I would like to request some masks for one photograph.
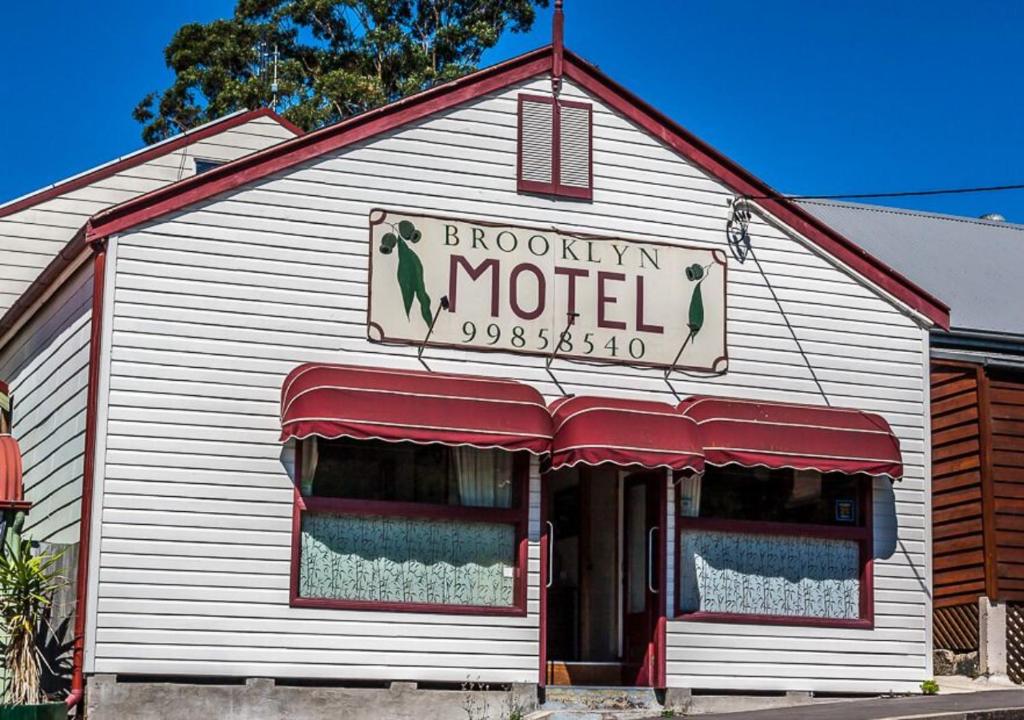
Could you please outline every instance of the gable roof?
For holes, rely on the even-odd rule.
[[[85,187],[98,181],[205,139],[242,125],[261,117],[270,118],[297,136],[303,134],[303,130],[270,109],[262,108],[254,110],[235,112],[118,158],[76,175],[9,201],[0,205],[0,218],[13,214],[54,198]]]
[[[881,259],[897,268],[914,282],[944,299],[952,308],[950,330],[1008,334],[1024,337],[1024,287],[1021,283],[1020,268],[1024,267],[1024,225],[980,219],[829,200],[806,200],[798,202],[801,206]]]
[[[61,266],[47,269],[47,275],[55,279],[90,242],[97,241],[228,191],[300,163],[366,139],[552,70],[557,54],[550,45],[446,83],[241,158],[197,176],[191,177],[98,213],[53,263]],[[562,66],[563,75],[640,126],[688,160],[725,183],[739,195],[759,198],[755,201],[775,217],[933,323],[948,326],[948,307],[790,200],[606,76],[597,67],[565,49]],[[16,320],[10,310],[0,321],[0,334],[6,333]]]

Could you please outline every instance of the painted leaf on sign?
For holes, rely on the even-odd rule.
[[[410,317],[413,301],[418,301],[421,316],[429,328],[432,322],[431,301],[425,287],[423,265],[418,255],[409,247],[409,243],[418,243],[422,235],[412,222],[403,219],[397,226],[397,235],[392,232],[384,235],[379,249],[382,254],[390,254],[397,246],[398,252],[397,277],[406,317]]]

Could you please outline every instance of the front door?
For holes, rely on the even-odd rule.
[[[623,490],[623,682],[638,686],[651,686],[657,681],[658,653],[657,632],[661,609],[662,576],[664,539],[662,533],[661,491],[665,481],[664,472],[649,472],[630,475],[625,478]]]

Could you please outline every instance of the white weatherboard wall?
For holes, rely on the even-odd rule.
[[[59,544],[77,543],[79,539],[80,505],[84,454],[92,291],[92,262],[87,262],[39,312],[30,324],[21,330],[0,354],[0,377],[8,382],[13,402],[12,432],[22,450],[25,498],[34,504],[26,520],[25,531],[33,540]]]
[[[550,81],[539,78],[365,143],[327,156],[119,237],[116,265],[98,591],[90,671],[109,673],[202,674],[324,678],[536,682],[538,551],[530,548],[529,613],[524,619],[300,609],[288,607],[291,508],[290,451],[277,445],[279,388],[286,373],[301,361],[329,361],[417,369],[413,349],[375,346],[365,340],[368,211],[380,207],[722,248],[729,191],[612,111],[594,104],[594,201],[588,204],[515,193],[516,96],[519,91],[547,92]],[[751,226],[754,247],[832,404],[879,412],[890,421],[902,442],[907,478],[893,488],[876,482],[875,631],[669,622],[668,682],[679,687],[912,692],[930,672],[925,631],[930,615],[925,537],[926,333],[914,320],[802,242],[757,219]],[[756,266],[729,261],[729,374],[715,379],[675,378],[678,394],[709,393],[779,401],[824,402]],[[567,391],[675,401],[659,371],[557,362],[553,368]],[[538,358],[430,349],[425,356],[434,370],[513,377],[532,384],[552,399],[558,394]],[[537,479],[531,493],[531,540],[538,539]],[[568,83],[565,97],[589,99]]]
[[[6,311],[91,216],[107,208],[195,174],[197,158],[227,162],[294,137],[294,133],[270,117],[256,117],[249,121],[96,181],[85,187],[69,192],[0,218],[0,315]]]

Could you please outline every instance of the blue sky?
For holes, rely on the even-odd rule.
[[[566,0],[566,43],[604,71],[778,189],[789,193],[822,194],[1024,183],[1024,74],[1019,52],[1024,25],[1024,3],[1013,0],[811,2],[747,0],[639,0]],[[0,65],[8,108],[0,120],[4,172],[0,176],[0,200],[10,199],[140,147],[140,127],[130,118],[131,109],[144,94],[170,82],[161,52],[176,28],[187,21],[208,21],[232,13],[233,0],[176,0],[172,2],[39,0],[5,6]],[[998,211],[1012,221],[1024,222],[1024,190],[993,194],[892,200],[886,204],[967,215]],[[508,36],[485,59],[486,65],[549,42],[550,9],[528,35]]]

